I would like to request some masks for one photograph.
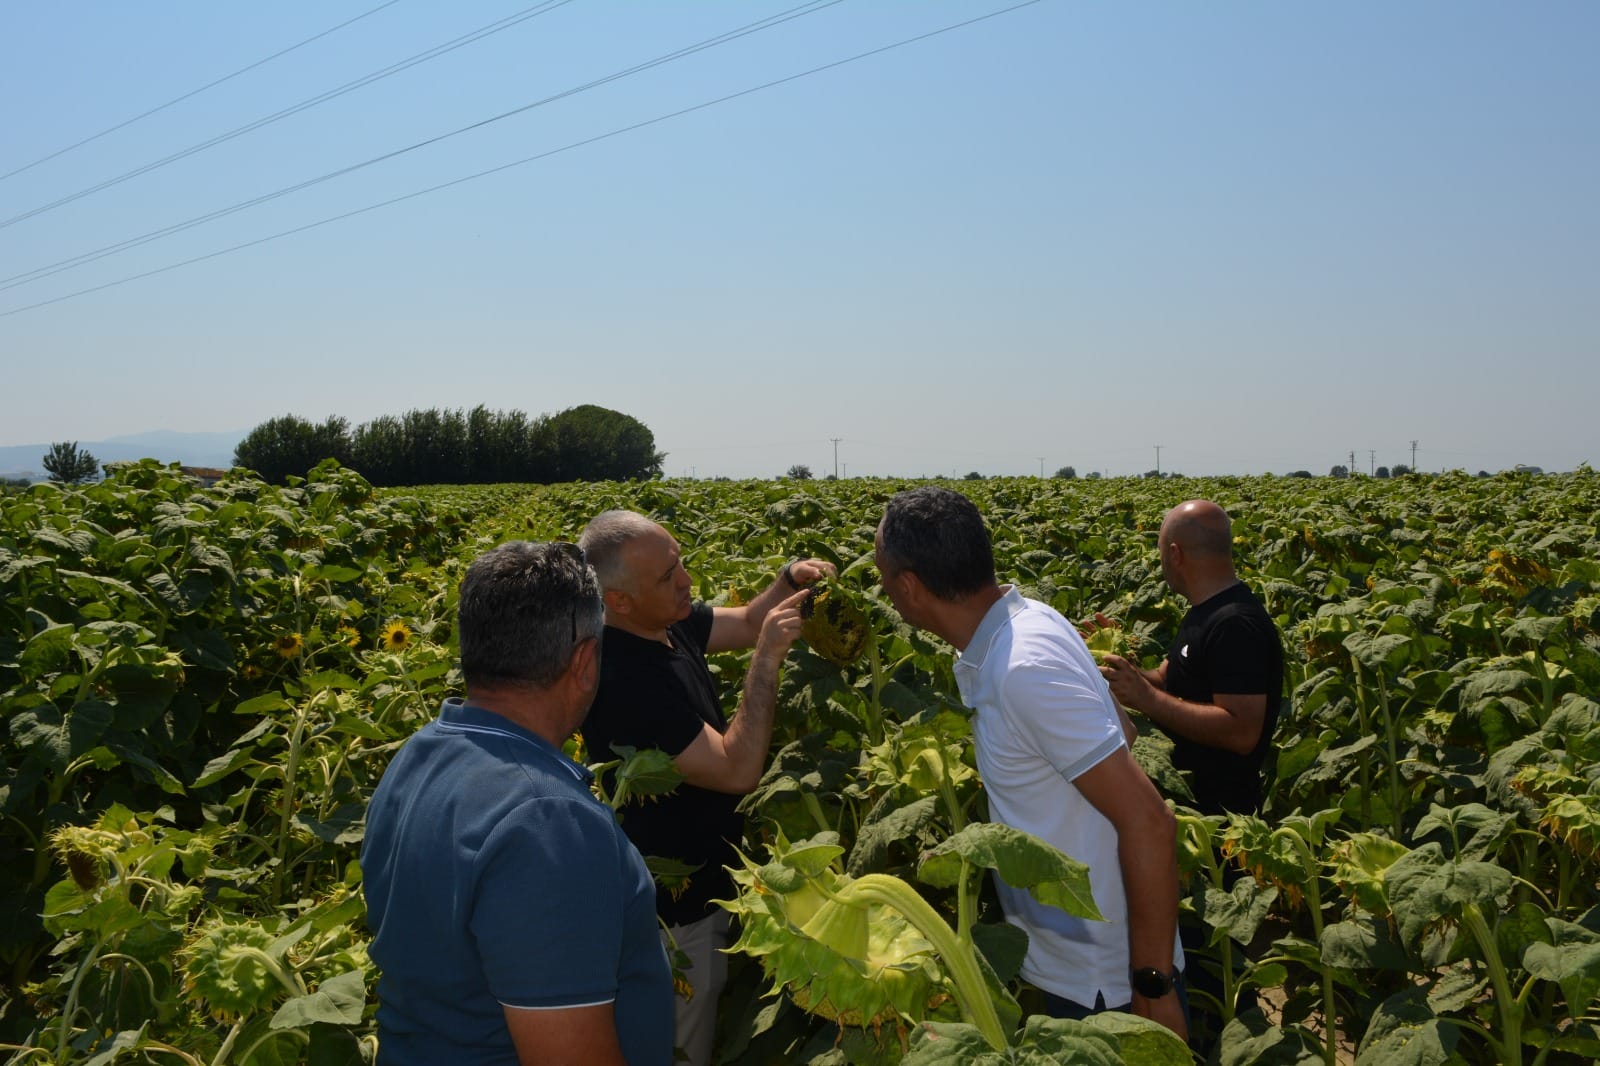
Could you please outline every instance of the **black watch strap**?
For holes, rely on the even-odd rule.
[[[1146,999],[1157,999],[1171,993],[1174,987],[1174,974],[1152,967],[1140,967],[1130,970],[1130,978],[1133,990]]]

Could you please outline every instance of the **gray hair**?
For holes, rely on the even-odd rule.
[[[471,564],[461,585],[457,615],[462,673],[468,686],[546,688],[555,682],[569,665],[574,648],[584,639],[599,637],[603,627],[603,606],[596,574],[577,546],[564,542],[535,543],[514,540],[483,553]]]
[[[923,486],[898,493],[888,501],[881,526],[882,546],[879,564],[914,572],[925,587],[937,599],[949,601],[962,599],[995,583],[994,558],[989,534],[975,505],[963,495],[938,486]]]
[[[627,510],[615,509],[603,512],[592,519],[583,530],[578,540],[578,544],[593,567],[603,590],[627,589],[630,577],[624,568],[623,555],[625,547],[637,537],[655,529],[658,525],[644,516]]]

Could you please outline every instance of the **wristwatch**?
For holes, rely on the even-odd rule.
[[[1171,993],[1174,987],[1175,975],[1153,967],[1139,967],[1130,970],[1130,978],[1133,989],[1140,995],[1148,999],[1157,999]]]

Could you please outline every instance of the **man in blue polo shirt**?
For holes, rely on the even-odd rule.
[[[461,587],[457,629],[467,698],[446,700],[439,717],[410,739],[387,768],[369,807],[362,859],[373,960],[380,969],[378,1025],[380,1066],[564,1063],[669,1066],[674,1045],[671,974],[657,931],[654,885],[640,855],[589,788],[590,774],[563,754],[560,745],[582,722],[598,685],[602,602],[594,573],[574,545],[512,542],[487,552],[471,565]]]

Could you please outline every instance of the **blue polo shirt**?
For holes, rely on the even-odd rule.
[[[540,737],[497,714],[449,699],[438,717],[409,740],[391,762],[370,802],[361,857],[373,959],[380,971],[378,1021],[381,1066],[516,1064],[517,1057],[504,1021],[504,1008],[547,1009],[613,1003],[618,1035],[630,1066],[667,1066],[672,1059],[674,1021],[670,970],[659,938],[653,878],[609,811],[589,791],[590,774]]]

